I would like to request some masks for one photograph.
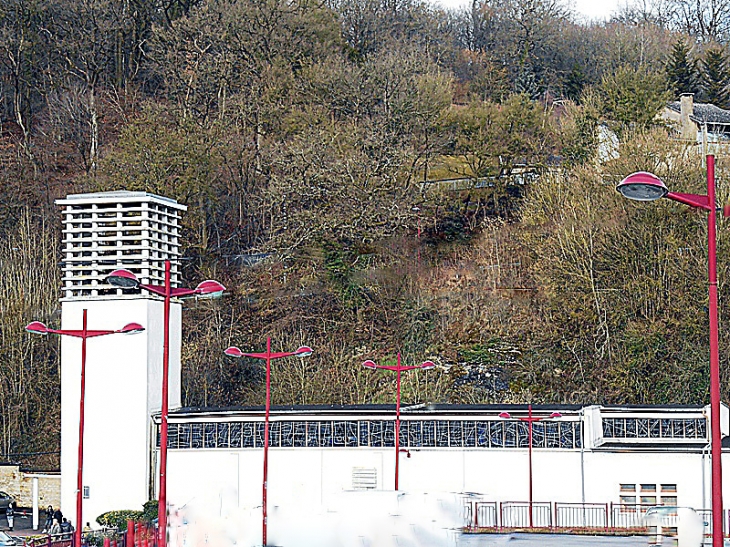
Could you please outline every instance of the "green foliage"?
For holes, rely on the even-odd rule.
[[[446,13],[419,1],[335,0],[178,0],[127,4],[105,0],[0,0],[0,98],[4,107],[0,137],[0,272],[4,278],[0,362],[0,415],[8,417],[0,434],[4,454],[56,452],[59,444],[58,342],[26,337],[21,326],[34,319],[53,323],[58,300],[58,212],[53,200],[72,192],[129,189],[170,196],[190,208],[182,217],[183,280],[189,284],[215,277],[231,288],[225,301],[195,304],[183,314],[183,399],[187,405],[259,404],[263,397],[260,367],[231,367],[222,354],[223,339],[234,337],[254,348],[268,335],[284,348],[306,343],[318,349],[309,360],[277,367],[274,397],[279,403],[357,403],[392,400],[392,378],[364,374],[357,365],[381,347],[384,358],[400,350],[410,363],[431,357],[444,367],[411,377],[404,387],[411,400],[620,402],[705,400],[704,250],[704,218],[667,203],[638,207],[619,200],[612,186],[629,172],[648,168],[677,190],[702,192],[703,175],[692,153],[653,129],[656,114],[669,97],[665,89],[690,91],[696,38],[667,29],[692,28],[703,41],[719,34],[699,21],[677,20],[679,10],[637,18],[628,9],[608,25],[576,23],[559,0],[478,0],[459,12]],[[712,102],[727,105],[727,70],[724,49],[712,46],[701,65]],[[622,138],[620,158],[596,166],[596,124],[608,118]],[[730,197],[723,156],[718,166],[721,203]],[[23,463],[44,468],[58,467],[57,455]],[[474,377],[477,368],[505,368],[505,376]],[[459,178],[464,188],[429,184],[439,178]],[[721,264],[729,264],[727,238],[720,237]],[[510,389],[482,389],[496,378]],[[251,255],[268,257],[252,266]],[[565,95],[580,104],[556,100]]]
[[[713,47],[706,50],[705,55],[702,61],[702,78],[703,86],[702,99],[706,102],[713,104],[721,108],[727,108],[730,104],[730,91],[728,87],[730,84],[730,72],[728,72],[728,58],[725,50],[719,47]]]
[[[697,94],[699,88],[698,82],[699,78],[697,61],[690,57],[690,46],[683,40],[677,40],[673,45],[665,68],[669,85],[677,98],[680,94],[687,93]]]
[[[149,500],[143,504],[143,510],[117,510],[105,512],[96,518],[96,522],[105,527],[115,528],[118,530],[126,530],[127,526],[127,521],[131,520],[135,522],[143,522],[149,524],[158,517],[158,500]]]
[[[141,518],[142,522],[151,523],[158,518],[159,512],[159,505],[158,500],[149,500],[143,504],[143,509]]]
[[[361,286],[355,281],[354,276],[359,256],[357,252],[352,250],[346,249],[341,245],[336,242],[325,242],[322,244],[324,252],[324,267],[330,280],[336,289],[343,304],[346,308],[354,310],[363,302],[363,291]]]
[[[636,68],[624,65],[620,67],[613,73],[605,75],[597,89],[600,98],[602,115],[610,120],[618,123],[621,128],[646,129],[656,125],[656,116],[670,98],[664,74],[651,72],[645,68]]]
[[[532,329],[529,346],[537,353],[524,359],[516,379],[546,399],[560,392],[565,400],[631,403],[692,402],[699,404],[707,400],[707,386],[705,377],[707,317],[703,304],[706,300],[706,252],[702,240],[707,222],[685,208],[668,203],[636,204],[627,201],[613,190],[614,182],[639,169],[657,173],[670,187],[689,192],[702,192],[703,180],[700,158],[688,151],[685,144],[670,140],[664,129],[629,135],[620,150],[621,155],[598,170],[590,166],[573,170],[569,177],[546,180],[534,188],[524,209],[522,239],[533,254],[531,270],[537,288],[538,314],[547,324],[543,335]]]
[[[564,94],[569,99],[576,102],[580,99],[587,82],[587,79],[583,69],[580,65],[576,63],[572,67],[565,80],[564,85]]]
[[[509,173],[517,161],[526,160],[529,165],[541,165],[550,151],[549,143],[551,132],[550,119],[539,103],[532,101],[526,94],[512,94],[503,104],[475,101],[464,107],[453,108],[449,115],[447,123],[455,137],[454,153],[464,158],[466,167],[458,175],[476,178],[490,176],[503,176]]]
[[[102,526],[115,528],[119,530],[125,530],[127,526],[127,521],[131,520],[135,522],[140,522],[143,517],[143,511],[137,510],[115,510],[103,513],[96,518],[96,522]]]
[[[599,108],[596,104],[595,96],[591,93],[585,93],[581,106],[570,103],[566,105],[564,116],[560,120],[561,153],[564,157],[568,166],[572,167],[584,164],[596,155],[598,144],[598,126],[600,119],[600,113]]]

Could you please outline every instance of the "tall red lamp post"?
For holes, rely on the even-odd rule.
[[[401,364],[401,355],[398,351],[397,356],[396,365],[380,365],[370,360],[363,362],[363,366],[370,369],[379,369],[392,371],[396,371],[396,410],[395,433],[395,479],[394,490],[399,491],[399,469],[400,449],[399,442],[400,420],[401,386],[401,372],[417,369],[428,369],[432,368],[436,365],[430,361],[426,361],[418,365],[405,366]],[[411,453],[407,453],[409,458]]]
[[[532,405],[528,404],[528,416],[515,418],[528,424],[528,511],[529,527],[533,528],[533,472],[532,457],[533,423],[549,419],[553,419],[563,417],[559,412],[554,412],[547,416],[538,417],[533,415],[532,410]],[[501,412],[498,417],[505,419],[512,419],[512,416],[507,412]]]
[[[166,484],[168,421],[169,399],[168,395],[169,367],[170,311],[171,299],[194,296],[213,298],[221,295],[226,288],[216,281],[208,280],[199,284],[195,289],[172,287],[171,282],[171,261],[165,260],[164,286],[141,284],[136,276],[130,271],[123,269],[116,270],[110,273],[105,280],[110,285],[124,289],[140,289],[164,297],[164,328],[161,415],[160,438],[160,457],[158,515],[159,547],[165,547],[167,542],[167,511]]]
[[[130,323],[118,330],[89,330],[87,324],[87,310],[84,308],[82,316],[82,329],[52,329],[37,321],[32,322],[25,327],[28,332],[41,335],[54,334],[80,338],[82,342],[81,355],[80,390],[79,429],[77,479],[76,504],[76,527],[74,535],[74,546],[81,547],[82,516],[83,482],[84,425],[85,383],[85,377],[87,350],[87,339],[97,337],[114,334],[133,334],[143,331],[144,327],[136,323]]]
[[[718,329],[718,298],[716,238],[716,216],[717,210],[715,194],[715,159],[713,155],[706,155],[707,195],[670,192],[662,180],[654,174],[646,172],[633,173],[621,181],[617,186],[617,191],[627,198],[638,201],[654,201],[661,198],[665,198],[708,211],[708,269],[709,291],[710,365],[711,446],[712,484],[712,519],[713,547],[723,547],[723,518],[722,485],[720,409],[720,379]]]
[[[228,348],[223,352],[227,355],[238,358],[245,357],[264,360],[266,364],[266,387],[265,410],[264,441],[263,475],[262,488],[262,546],[267,546],[267,528],[268,524],[267,520],[268,460],[269,438],[270,394],[270,377],[271,361],[277,359],[294,356],[299,357],[305,357],[311,355],[313,351],[309,346],[302,346],[292,352],[271,352],[271,338],[267,336],[267,341],[266,352],[261,352],[247,353],[234,346]]]

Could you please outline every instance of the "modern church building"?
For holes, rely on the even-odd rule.
[[[527,423],[528,406],[422,404],[402,408],[400,436],[399,489],[406,493],[454,493],[468,504],[476,500],[495,503],[528,502],[531,480],[534,504],[602,504],[626,513],[640,513],[643,507],[658,505],[710,508],[709,406],[535,406],[532,415],[544,419]],[[71,195],[58,202],[64,210],[62,329],[80,328],[83,310],[88,310],[89,329],[117,329],[129,322],[141,323],[147,330],[135,336],[112,336],[89,340],[87,352],[83,509],[85,522],[108,510],[136,509],[157,496],[163,326],[163,302],[148,293],[133,294],[104,284],[110,271],[123,267],[136,273],[143,283],[163,284],[163,260],[179,256],[179,218],[186,208],[173,200],[141,192],[118,192]],[[329,508],[357,492],[393,491],[395,478],[394,405],[273,407],[271,417],[268,486],[271,526],[276,525],[276,508]],[[170,404],[167,486],[171,508],[196,507],[211,519],[261,510],[264,408],[181,408],[180,381],[181,303],[173,302],[171,317]],[[62,508],[69,514],[75,506],[80,383],[80,340],[62,339]],[[723,437],[729,434],[727,407],[723,406]],[[484,514],[482,524],[494,525],[497,517]],[[536,516],[538,526],[556,515]],[[173,283],[180,279],[173,260]],[[532,448],[528,451],[529,427],[532,431]],[[723,493],[730,506],[730,488]]]

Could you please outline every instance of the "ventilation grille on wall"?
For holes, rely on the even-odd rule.
[[[179,269],[175,259],[180,255],[180,212],[187,209],[174,200],[142,192],[116,191],[97,193],[71,195],[55,203],[63,207],[63,289],[65,298],[70,299],[109,295],[121,295],[121,291],[105,283],[104,279],[111,271],[121,268],[129,269],[138,276],[143,284],[164,284],[164,260],[172,259],[172,281],[175,286],[179,281]]]
[[[352,471],[352,486],[353,490],[372,490],[377,489],[377,469],[375,468],[354,467]]]

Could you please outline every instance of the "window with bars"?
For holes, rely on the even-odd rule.
[[[437,447],[452,448],[527,448],[530,424],[515,420],[401,420],[399,438],[400,445],[405,448]],[[324,448],[363,447],[393,447],[395,443],[395,424],[393,420],[323,420],[319,421],[272,421],[269,425],[269,446],[285,448],[306,447]],[[264,422],[199,422],[170,424],[168,430],[168,449],[179,449],[262,448],[264,443]],[[534,448],[573,449],[581,447],[581,421],[546,421],[532,423],[532,444]],[[160,441],[158,432],[157,447]]]
[[[707,424],[705,418],[674,418],[670,419],[650,418],[602,418],[603,438],[612,439],[707,439]]]

